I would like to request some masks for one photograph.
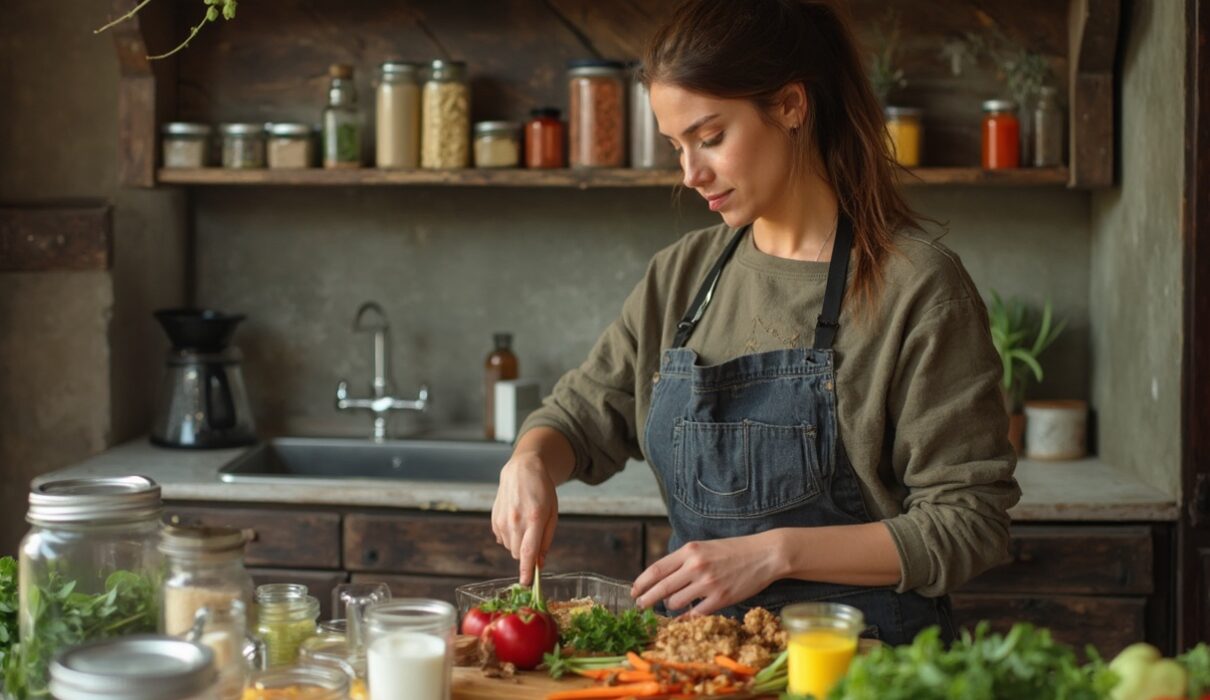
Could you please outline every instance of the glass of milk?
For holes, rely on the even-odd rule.
[[[367,611],[368,652],[367,657],[369,691],[373,700],[450,700],[456,612],[452,605],[443,601],[427,599],[395,599],[370,605]]]

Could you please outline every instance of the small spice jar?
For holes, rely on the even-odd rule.
[[[572,168],[599,167],[621,167],[625,162],[625,96],[626,86],[624,64],[614,61],[589,59],[570,62],[568,71],[570,103],[569,116],[569,160]]]
[[[71,648],[58,656],[50,668],[50,694],[60,700],[219,700],[212,652],[206,647],[177,638],[152,635],[136,635],[101,640]]]
[[[982,167],[987,170],[1019,168],[1020,158],[1020,124],[1016,114],[1017,106],[1015,102],[1008,100],[987,100],[982,105],[984,114],[982,124]]]
[[[163,168],[205,168],[208,162],[211,127],[207,124],[188,122],[167,122],[162,127],[162,150]]]
[[[888,141],[893,157],[899,165],[910,168],[919,166],[922,140],[922,127],[921,118],[924,111],[918,108],[898,107],[885,107],[884,112]]]
[[[314,161],[314,143],[312,127],[302,123],[274,123],[268,125],[267,154],[268,167],[272,169],[293,169],[310,167]]]
[[[412,63],[397,61],[388,61],[381,65],[376,100],[376,165],[380,168],[415,168],[419,165],[421,98],[419,79],[419,65]]]
[[[1038,92],[1038,100],[1035,106],[1033,116],[1033,134],[1034,144],[1032,164],[1036,167],[1052,167],[1061,165],[1063,160],[1063,143],[1064,127],[1063,114],[1057,103],[1057,90],[1051,86],[1042,86]]]
[[[430,169],[467,168],[470,153],[469,90],[466,80],[466,64],[462,62],[435,60],[429,65],[429,74],[422,91],[421,142],[421,167]]]
[[[222,167],[240,169],[248,168],[263,168],[265,164],[265,128],[263,124],[251,123],[226,123],[219,126],[222,137]]]
[[[521,144],[520,139],[520,125],[514,122],[504,121],[486,121],[476,123],[474,127],[474,163],[477,168],[502,168],[517,167],[520,162]]]
[[[257,635],[265,644],[265,662],[268,667],[290,666],[296,662],[300,645],[307,639],[317,634],[318,629],[319,603],[315,597],[308,595],[307,586],[298,584],[268,584],[257,587],[256,595],[258,608]]]
[[[565,168],[564,143],[564,127],[559,109],[551,107],[531,109],[531,118],[525,125],[525,165],[529,168]]]

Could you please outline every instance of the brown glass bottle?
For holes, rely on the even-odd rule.
[[[495,347],[493,351],[488,355],[485,362],[484,385],[485,398],[484,431],[485,437],[490,440],[495,438],[494,422],[495,383],[501,380],[517,379],[519,374],[518,360],[511,350],[512,335],[508,333],[497,333],[493,335]]]

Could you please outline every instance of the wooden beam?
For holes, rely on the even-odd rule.
[[[22,206],[0,206],[0,272],[57,271],[61,270],[82,271],[107,270],[112,266],[112,236],[111,207],[105,203]]]
[[[171,47],[150,47],[147,37],[153,27],[158,38],[174,36],[170,29],[174,24],[171,6],[177,3],[155,2],[145,6],[133,17],[120,23],[111,29],[119,62],[120,71],[118,105],[118,182],[125,186],[154,187],[158,152],[158,125],[172,115],[176,78],[176,58],[150,61],[147,56],[155,51],[163,52]],[[112,0],[113,17],[118,17],[136,7],[137,0]]]
[[[1113,185],[1115,149],[1114,101],[1115,91],[1114,72],[1121,12],[1121,0],[1070,0],[1068,21],[1069,37],[1069,186],[1081,188],[1107,187]]]

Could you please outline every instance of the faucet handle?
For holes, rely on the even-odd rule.
[[[339,403],[348,400],[348,385],[347,381],[343,379],[339,381],[336,391],[336,397]]]
[[[421,384],[420,389],[419,387],[418,401],[422,403],[427,403],[429,399],[429,389],[427,384]]]

